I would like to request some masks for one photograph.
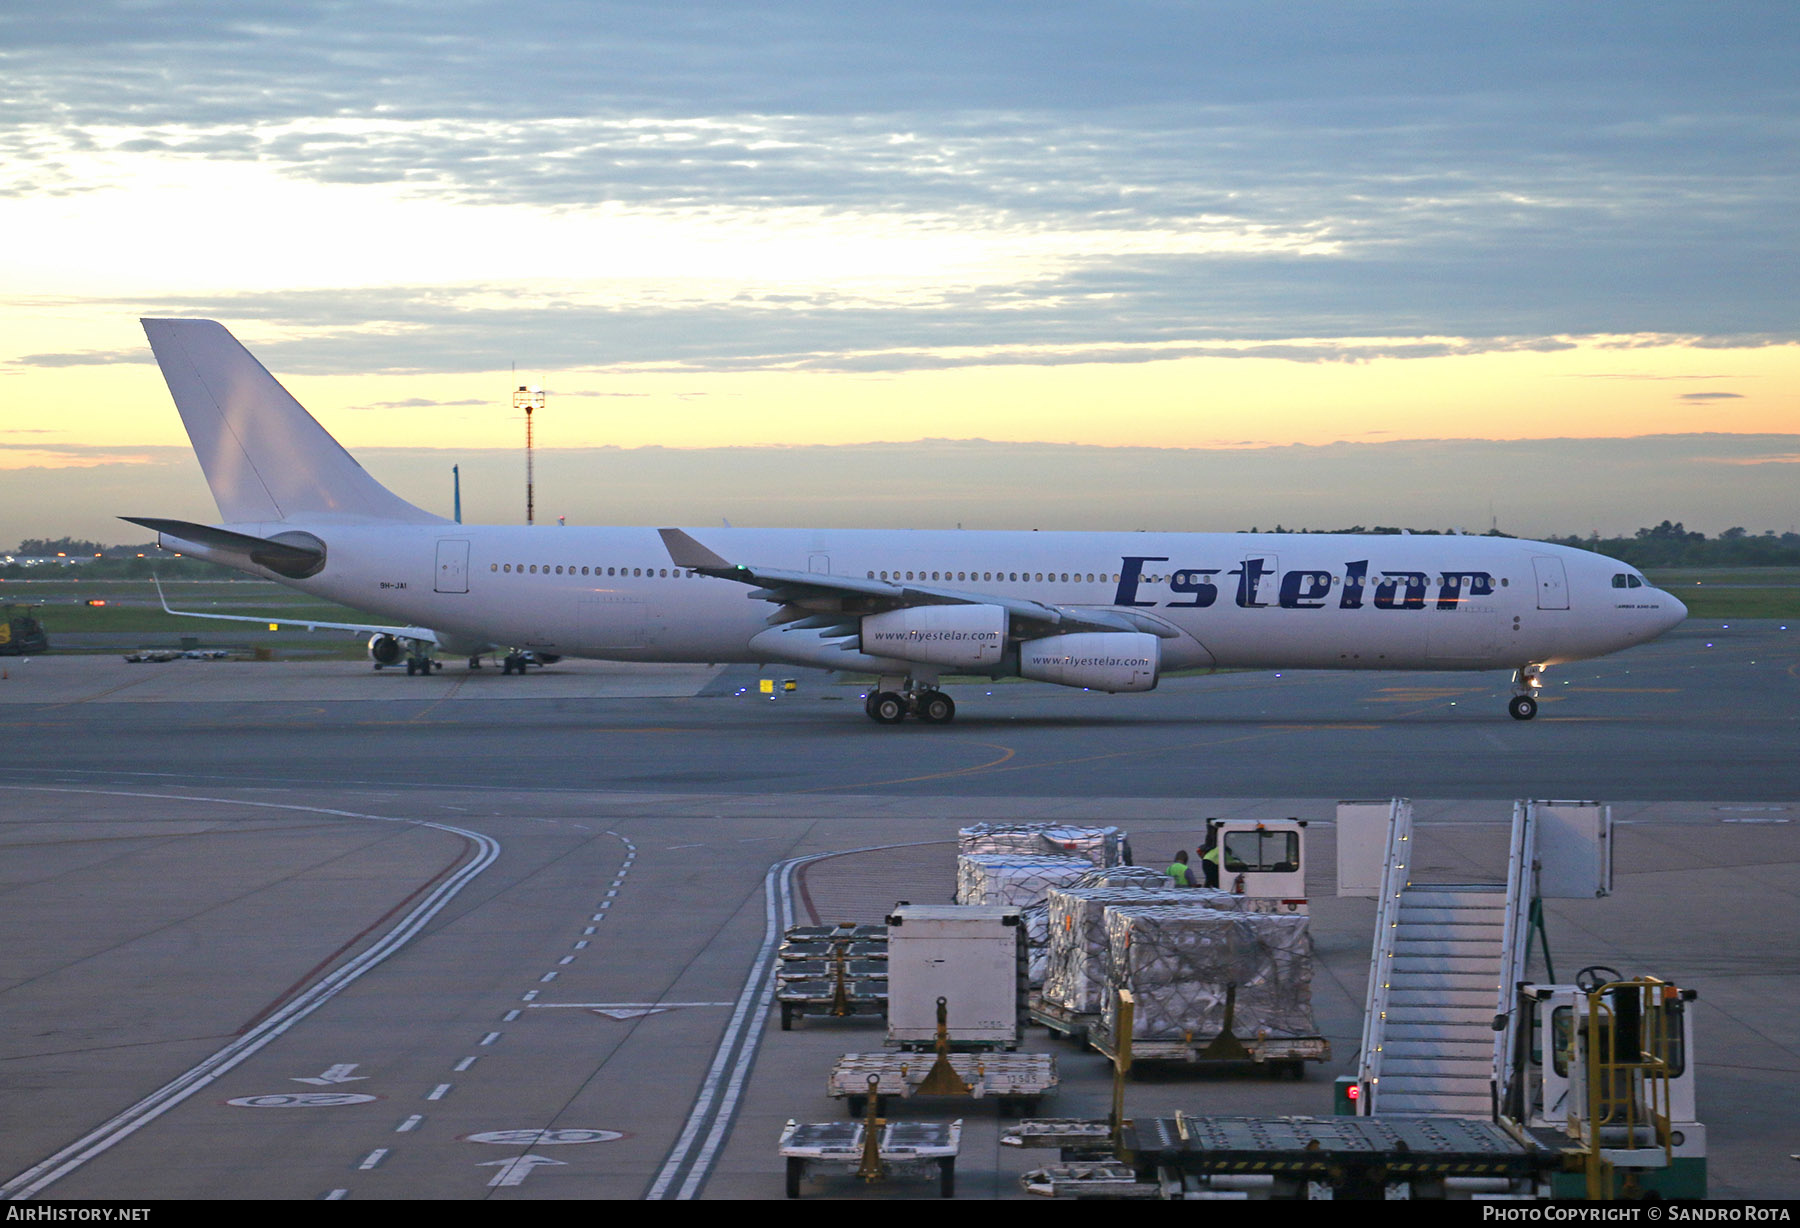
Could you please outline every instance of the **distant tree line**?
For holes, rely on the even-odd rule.
[[[146,579],[153,575],[170,579],[224,579],[245,578],[241,572],[208,561],[180,556],[152,542],[134,545],[106,546],[94,541],[65,537],[56,539],[24,539],[11,555],[33,557],[65,556],[81,561],[68,565],[25,565],[17,562],[0,565],[0,579]]]
[[[1800,566],[1800,533],[1766,530],[1758,535],[1741,526],[1729,528],[1712,539],[1700,532],[1686,530],[1682,523],[1665,520],[1653,527],[1638,528],[1632,537],[1602,537],[1596,532],[1586,536],[1546,536],[1547,542],[1593,551],[1640,568]],[[1409,534],[1422,535],[1451,534],[1458,530],[1353,526],[1345,529],[1291,530],[1278,526],[1272,532],[1316,532],[1354,534]],[[1494,530],[1480,536],[1510,537],[1515,536]]]
[[[1551,537],[1549,541],[1595,551],[1640,568],[1800,566],[1800,533],[1766,531],[1756,535],[1742,527],[1731,527],[1710,540],[1704,533],[1687,531],[1681,522],[1664,521],[1652,528],[1639,528],[1632,538],[1602,538],[1596,533],[1587,538]]]

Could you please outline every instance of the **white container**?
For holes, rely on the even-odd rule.
[[[900,906],[888,919],[888,1042],[915,1048],[929,1047],[937,1037],[937,1000],[947,1000],[949,1039],[953,1045],[1013,1048],[1018,1044],[1025,1003],[1025,933],[1019,908],[998,906]]]

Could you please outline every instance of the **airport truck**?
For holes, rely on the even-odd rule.
[[[5,608],[4,618],[0,618],[0,655],[28,655],[47,651],[49,646],[46,632],[36,615],[36,607],[26,607],[8,603]]]

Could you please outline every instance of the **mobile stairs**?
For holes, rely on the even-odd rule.
[[[1535,804],[1515,803],[1504,884],[1412,883],[1414,838],[1410,803],[1395,801],[1388,829],[1356,1091],[1359,1116],[1418,1115],[1494,1119],[1510,1072],[1515,987],[1523,980],[1535,912]]]

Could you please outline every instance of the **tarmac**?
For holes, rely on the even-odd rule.
[[[1538,721],[1507,720],[1504,681],[1487,675],[1238,674],[1169,679],[1152,695],[1110,697],[1030,685],[958,686],[955,726],[879,728],[861,716],[858,689],[801,673],[797,692],[763,697],[757,671],[567,663],[520,678],[453,665],[426,679],[339,661],[130,665],[109,656],[0,659],[0,797],[0,1180],[15,1199],[780,1198],[784,1181],[774,1144],[784,1121],[842,1118],[824,1083],[839,1054],[883,1048],[879,1022],[810,1020],[782,1033],[762,997],[772,938],[785,920],[877,920],[898,900],[948,900],[958,827],[998,819],[1076,819],[1121,825],[1146,863],[1194,846],[1204,815],[1308,818],[1315,1016],[1334,1053],[1301,1082],[1173,1069],[1129,1085],[1127,1109],[1140,1114],[1329,1114],[1332,1076],[1354,1068],[1374,903],[1335,895],[1335,799],[1403,795],[1415,799],[1421,878],[1499,878],[1513,797],[1585,797],[1612,803],[1619,828],[1614,895],[1546,904],[1557,973],[1600,962],[1698,990],[1696,1055],[1714,1198],[1800,1198],[1800,992],[1792,935],[1800,930],[1799,648],[1779,624],[1690,625],[1642,650],[1556,672]],[[1024,1199],[1017,1175],[1048,1157],[1000,1147],[993,1101],[908,1104],[908,1114],[965,1121],[958,1197]],[[1025,1047],[1056,1054],[1061,1082],[1045,1113],[1102,1115],[1111,1092],[1104,1059],[1030,1029]],[[807,1197],[936,1197],[935,1184],[872,1186],[841,1180],[807,1185]]]

